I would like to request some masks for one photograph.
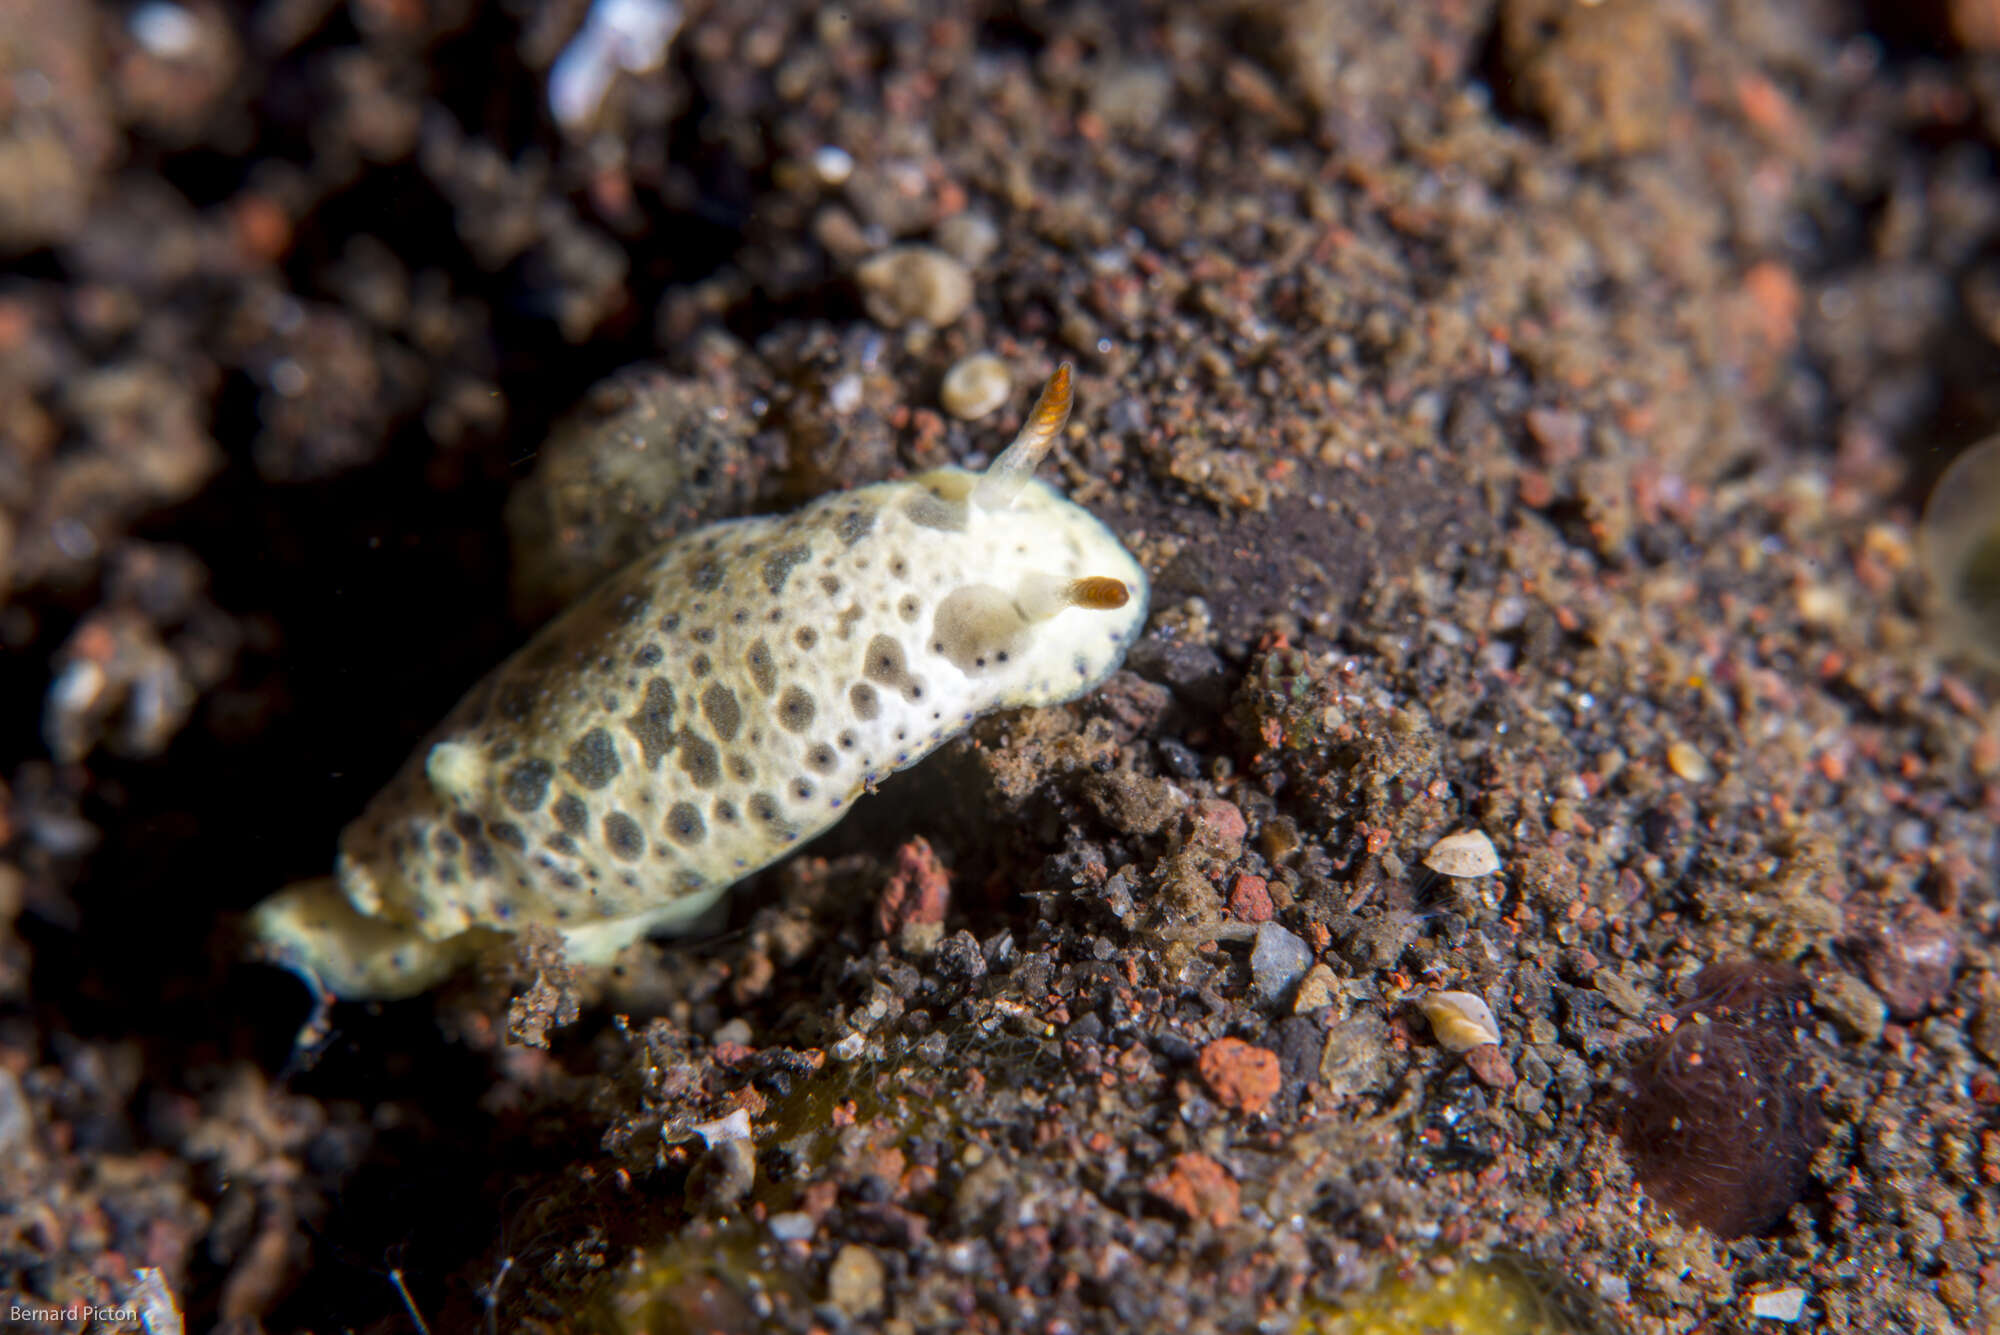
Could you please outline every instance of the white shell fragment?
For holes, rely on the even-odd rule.
[[[1488,1004],[1477,995],[1462,991],[1440,991],[1427,994],[1419,1003],[1440,1046],[1454,1053],[1463,1053],[1485,1044],[1497,1044],[1501,1037],[1496,1020]]]
[[[1423,859],[1424,865],[1445,876],[1457,879],[1471,879],[1494,874],[1500,870],[1501,864],[1493,843],[1485,833],[1475,829],[1461,829],[1442,838],[1428,850]]]

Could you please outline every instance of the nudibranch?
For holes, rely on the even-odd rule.
[[[950,468],[825,496],[788,516],[730,520],[681,536],[608,578],[475,686],[341,835],[334,875],[293,884],[255,907],[250,925],[260,953],[341,999],[386,999],[414,995],[534,924],[554,929],[576,963],[603,963],[641,937],[690,930],[732,885],[834,825],[873,783],[912,764],[989,710],[1064,702],[1090,691],[1115,670],[1144,623],[1149,588],[1142,568],[1109,527],[1032,476],[1070,417],[1071,372],[1064,364],[1046,385],[1017,439],[981,474]]]

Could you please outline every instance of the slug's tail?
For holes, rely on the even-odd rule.
[[[352,1000],[387,1000],[413,996],[438,984],[469,960],[482,933],[470,932],[434,941],[405,926],[360,914],[341,891],[335,878],[329,876],[298,882],[265,899],[250,912],[251,957],[293,971],[317,994]]]

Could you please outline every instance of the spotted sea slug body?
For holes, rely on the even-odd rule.
[[[644,935],[689,929],[735,882],[832,826],[870,784],[917,760],[991,709],[1059,703],[1091,690],[1117,667],[1144,622],[1148,588],[1142,568],[1105,525],[1031,476],[1069,416],[1071,379],[1066,365],[1048,383],[1018,439],[981,475],[952,468],[827,496],[788,516],[731,520],[680,537],[605,581],[474,687],[341,837],[335,875],[290,885],[253,909],[251,927],[261,953],[348,999],[403,997],[424,990],[509,935],[539,923],[557,930],[576,962],[601,963]]]

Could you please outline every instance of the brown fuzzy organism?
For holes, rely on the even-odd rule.
[[[1810,1185],[1810,1160],[1826,1137],[1811,1079],[1811,1062],[1797,1032],[1807,993],[1805,980],[1794,968],[1743,959],[1712,965],[1697,973],[1689,999],[1675,1011],[1676,1027],[1640,1049],[1626,1072],[1627,1090],[1618,1109],[1618,1128],[1634,1172],[1648,1193],[1682,1217],[1729,1239],[1764,1230],[1779,1222]]]

